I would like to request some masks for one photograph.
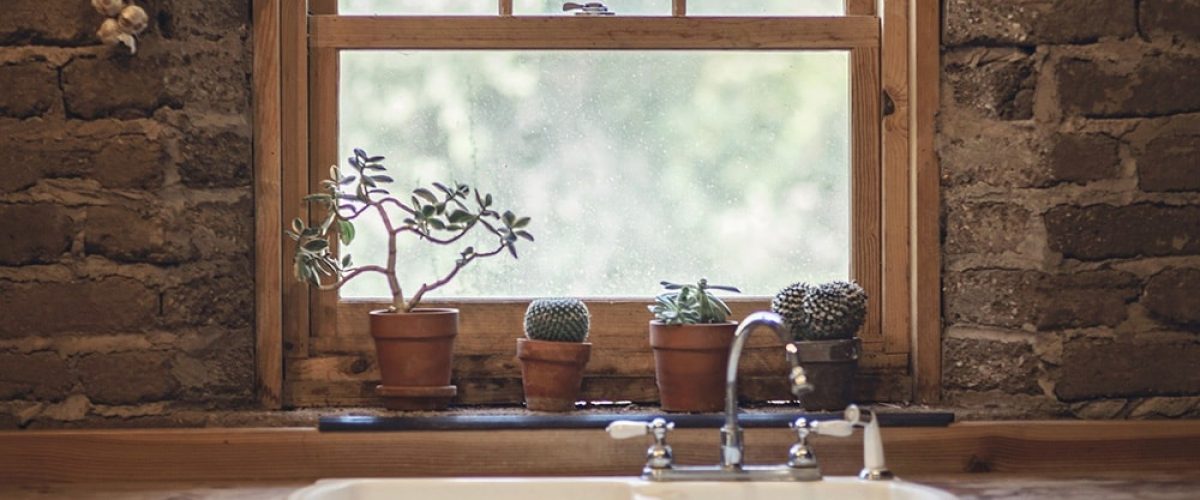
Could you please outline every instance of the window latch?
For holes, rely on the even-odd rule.
[[[616,13],[611,11],[601,2],[588,2],[583,4],[572,2],[567,2],[562,5],[563,12],[573,12],[577,16],[612,16]]]

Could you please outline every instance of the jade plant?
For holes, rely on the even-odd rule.
[[[533,340],[580,343],[586,341],[589,331],[590,314],[586,306],[580,299],[569,298],[560,299],[541,299],[531,302],[525,314],[524,321],[524,329],[526,337]]]
[[[294,274],[297,279],[321,290],[335,290],[365,273],[376,273],[386,277],[392,299],[389,311],[412,311],[427,293],[450,283],[462,269],[477,260],[508,252],[515,260],[518,256],[516,245],[520,238],[533,242],[534,238],[526,229],[531,218],[517,216],[512,211],[493,208],[493,196],[470,188],[467,184],[433,182],[431,186],[413,189],[406,200],[393,195],[385,186],[394,182],[383,163],[386,157],[369,155],[360,148],[349,159],[351,171],[345,173],[336,165],[330,167],[330,178],[321,182],[323,192],[307,195],[304,200],[325,210],[320,222],[311,226],[299,217],[285,233],[297,243],[294,258]],[[464,244],[451,270],[434,281],[421,284],[407,300],[397,275],[398,239],[408,235],[437,246],[455,245],[468,234],[482,230],[495,236],[495,246],[483,251]],[[369,212],[378,216],[386,230],[388,251],[385,265],[355,265],[350,254],[344,251],[340,257],[333,252],[335,244],[349,245],[355,238],[355,221]]]
[[[782,316],[789,326],[792,336],[797,340],[837,340],[853,338],[864,322],[867,303],[867,296],[863,288],[855,283],[844,281],[834,281],[825,284],[815,285],[801,282],[790,285],[779,292],[772,301],[772,311]]]
[[[677,284],[665,281],[660,283],[666,291],[656,296],[654,305],[648,306],[657,321],[668,325],[724,323],[732,312],[728,306],[718,297],[713,294],[711,290],[719,290],[740,293],[737,287],[708,284],[706,279],[702,278],[695,284]]]

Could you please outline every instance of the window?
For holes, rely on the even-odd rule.
[[[654,401],[653,363],[646,339],[647,305],[659,279],[691,279],[697,273],[747,287],[747,296],[731,301],[737,316],[768,307],[770,293],[796,279],[854,278],[874,297],[863,337],[867,352],[862,364],[878,377],[867,385],[867,399],[907,399],[911,390],[908,115],[908,59],[898,59],[899,73],[880,55],[890,37],[872,1],[848,0],[725,2],[670,0],[610,1],[616,16],[574,16],[556,11],[557,2],[527,0],[420,2],[401,0],[310,0],[308,13],[286,1],[280,5],[281,219],[301,215],[299,199],[356,145],[387,156],[402,185],[463,176],[534,217],[539,241],[517,264],[492,259],[475,267],[442,296],[426,300],[463,309],[454,370],[462,404],[520,403],[520,375],[512,353],[527,300],[512,297],[582,295],[592,308],[594,354],[584,386],[585,397],[604,400]],[[336,298],[281,279],[283,311],[279,336],[282,381],[266,381],[284,404],[298,406],[371,404],[376,373],[364,312],[379,306],[378,291],[362,280]],[[744,396],[753,400],[779,399],[788,392],[778,378],[783,361],[766,335],[752,339],[742,383]],[[661,258],[700,227],[719,227],[713,248],[688,249],[681,258]],[[908,38],[908,0],[884,0],[902,7],[903,40]],[[437,266],[437,257],[421,258],[414,273]],[[370,260],[371,244],[366,240],[355,261]],[[260,365],[273,363],[274,353],[260,351]],[[662,222],[685,207],[691,217]],[[783,233],[764,242],[756,234]],[[260,349],[274,345],[260,333]],[[599,236],[604,247],[587,246]]]

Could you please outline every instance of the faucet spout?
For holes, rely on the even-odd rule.
[[[721,430],[721,449],[720,466],[725,469],[740,469],[743,464],[744,445],[738,418],[737,376],[740,357],[746,340],[752,332],[762,325],[773,330],[785,345],[786,358],[791,366],[789,377],[793,394],[799,396],[811,391],[812,387],[798,358],[798,351],[782,316],[772,312],[754,312],[742,322],[736,331],[729,358],[726,377],[726,390],[725,423]]]

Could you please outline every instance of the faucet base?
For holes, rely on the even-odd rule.
[[[667,482],[672,481],[816,481],[822,478],[819,468],[795,468],[784,466],[745,466],[738,468],[725,468],[717,466],[677,466],[670,468],[644,468],[642,478],[646,480]]]
[[[864,480],[890,480],[895,479],[894,473],[887,469],[871,469],[863,468],[858,477]]]

